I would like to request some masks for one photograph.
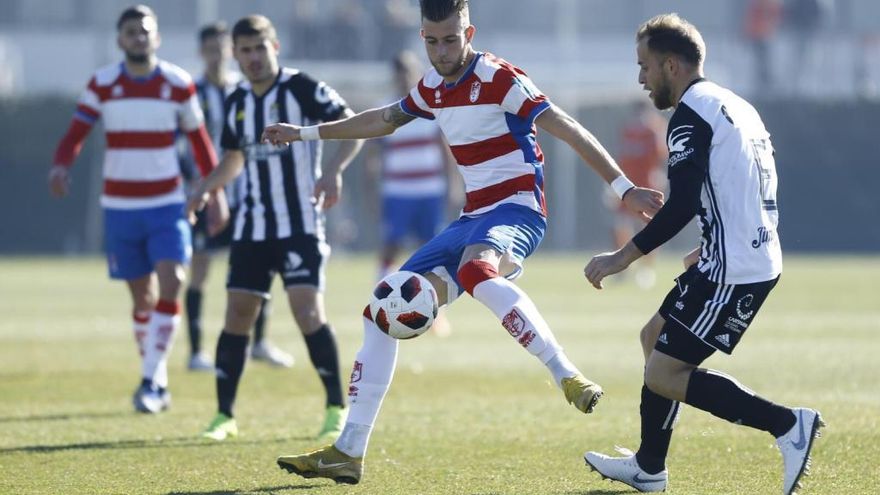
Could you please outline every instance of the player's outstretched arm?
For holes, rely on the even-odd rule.
[[[263,131],[262,140],[276,145],[302,140],[315,140],[366,139],[385,136],[393,133],[395,129],[415,119],[416,118],[402,111],[400,104],[396,102],[385,107],[372,109],[357,114],[342,120],[325,123],[315,126],[304,127],[283,123],[279,123],[268,126]]]
[[[555,137],[565,142],[575,150],[583,160],[607,182],[612,185],[628,209],[647,218],[651,217],[663,206],[663,193],[651,189],[635,187],[627,179],[614,160],[601,143],[586,129],[570,116],[557,106],[551,104],[549,108],[540,114],[535,120],[535,124]],[[619,191],[620,184],[625,184],[623,190]]]

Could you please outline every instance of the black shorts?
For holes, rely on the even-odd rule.
[[[208,226],[206,210],[204,209],[196,213],[197,222],[192,226],[192,240],[193,250],[195,253],[216,251],[230,247],[232,241],[233,223],[234,216],[230,213],[230,220],[227,224],[226,228],[220,233],[213,237],[208,235]]]
[[[308,285],[316,287],[319,291],[323,291],[325,283],[325,265],[330,253],[329,245],[314,236],[308,235],[301,235],[280,239],[261,241],[233,241],[231,246],[228,275],[226,287],[230,290],[238,290],[256,293],[268,299],[272,280],[276,274],[280,274],[285,286]]]
[[[769,294],[778,281],[780,277],[767,281],[745,284],[718,284],[709,280],[708,274],[700,272],[694,265],[676,279],[676,286],[667,295],[658,312],[666,321],[654,349],[691,364],[698,365],[717,350],[730,355]]]

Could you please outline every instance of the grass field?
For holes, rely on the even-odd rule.
[[[584,467],[581,455],[588,448],[611,453],[615,444],[637,448],[641,359],[637,332],[659,304],[679,266],[677,260],[662,261],[656,289],[641,292],[628,282],[615,283],[600,293],[590,288],[581,276],[584,258],[545,252],[530,260],[521,285],[532,295],[574,362],[608,392],[595,415],[585,416],[568,406],[541,366],[518,346],[484,308],[464,296],[449,311],[454,333],[443,339],[431,334],[402,343],[398,370],[371,442],[364,480],[353,487],[291,476],[275,467],[275,456],[311,448],[322,416],[323,393],[282,297],[277,297],[270,338],[296,354],[297,366],[283,371],[252,363],[245,371],[236,412],[243,435],[224,444],[197,439],[215,411],[213,376],[185,371],[186,331],[179,332],[171,363],[172,411],[155,417],[132,413],[130,395],[139,380],[139,365],[129,325],[129,303],[123,285],[107,281],[102,260],[0,259],[0,484],[2,494],[335,494],[546,494],[591,495],[629,493],[625,486],[604,481]],[[803,495],[880,493],[880,283],[880,257],[790,257],[782,280],[733,357],[713,356],[708,364],[732,374],[759,393],[784,404],[820,408],[829,425],[814,449],[813,475],[806,479]],[[686,407],[677,428],[669,459],[672,494],[772,494],[781,492],[781,459],[769,435],[730,424]],[[345,375],[360,344],[360,315],[375,270],[371,259],[335,257],[329,265],[328,311],[339,334]],[[223,319],[225,264],[216,263],[205,308],[206,347],[212,351]]]

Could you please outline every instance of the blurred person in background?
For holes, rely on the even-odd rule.
[[[744,21],[744,29],[746,38],[752,46],[754,56],[755,78],[757,85],[757,91],[761,93],[774,90],[771,56],[771,47],[773,39],[775,39],[782,16],[782,0],[749,0],[746,9]]]
[[[200,105],[204,114],[206,126],[216,149],[220,149],[224,115],[224,103],[241,79],[241,74],[228,70],[228,64],[232,57],[231,42],[226,24],[221,21],[202,27],[199,32],[199,54],[204,64],[204,73],[195,83]],[[192,226],[193,255],[190,270],[190,281],[185,294],[185,306],[189,332],[190,354],[187,367],[191,370],[213,371],[214,366],[209,356],[201,350],[202,326],[203,288],[209,273],[211,259],[217,252],[228,248],[232,239],[232,227],[231,222],[221,233],[212,236],[208,234],[206,212],[199,212],[196,223]],[[254,328],[254,344],[250,347],[251,358],[280,367],[291,367],[294,362],[293,356],[276,347],[264,337],[271,304],[268,299],[263,299]],[[240,199],[244,196],[245,176],[240,176],[225,189],[232,217]]]
[[[449,192],[448,174],[452,167],[452,159],[449,155],[439,127],[433,122],[423,119],[417,119],[392,134],[371,143],[371,158],[376,158],[380,165],[370,164],[371,171],[377,169],[381,191],[381,206],[383,243],[380,252],[378,279],[383,278],[394,270],[394,264],[408,236],[412,235],[422,245],[438,233],[444,221]],[[422,68],[415,54],[409,51],[402,51],[392,60],[394,88],[396,92],[392,100],[396,102],[407,95],[409,91],[421,78]]]
[[[337,120],[354,114],[334,89],[298,70],[279,66],[278,57],[280,46],[273,24],[265,16],[251,15],[238,20],[232,31],[233,53],[246,80],[227,98],[221,142],[224,153],[218,168],[193,191],[188,206],[190,215],[204,207],[206,191],[225,186],[241,174],[245,181],[245,194],[239,198],[233,229],[227,285],[227,307],[225,321],[216,349],[216,384],[218,411],[201,436],[220,441],[239,433],[233,410],[246,359],[250,332],[276,275],[281,275],[293,316],[303,336],[313,365],[326,393],[324,422],[318,434],[319,441],[332,441],[340,434],[346,414],[340,379],[335,331],[328,322],[324,305],[325,267],[331,251],[325,237],[324,210],[337,204],[342,187],[342,173],[360,148],[360,140],[341,143],[335,155],[321,164],[322,148],[316,143],[298,143],[292,146],[278,147],[260,142],[263,128],[279,121],[292,121],[307,124]]]
[[[425,119],[416,119],[394,133],[372,143],[369,168],[378,171],[381,194],[382,240],[379,256],[378,280],[395,271],[395,263],[408,237],[413,236],[420,246],[432,239],[440,230],[446,219],[447,206],[451,201],[451,176],[454,172],[454,162],[443,139],[441,130],[435,123]],[[411,88],[416,85],[421,77],[423,69],[416,55],[410,51],[401,51],[392,60],[393,80],[396,93],[389,101],[396,102],[405,97]],[[442,310],[431,329],[438,335],[447,335],[451,330]]]
[[[813,440],[824,423],[818,411],[807,408],[789,408],[766,400],[727,374],[698,366],[717,351],[730,355],[777,283],[782,270],[782,254],[778,235],[777,179],[773,146],[768,132],[754,107],[731,91],[704,78],[705,42],[695,27],[675,14],[663,14],[646,21],[636,32],[639,81],[658,110],[674,108],[667,130],[670,193],[667,201],[646,227],[621,249],[593,257],[584,270],[585,277],[599,290],[605,277],[626,269],[632,262],[670,240],[696,216],[701,228],[701,244],[685,257],[685,270],[641,332],[641,340],[646,361],[641,397],[641,445],[636,453],[618,447],[623,456],[613,457],[590,451],[583,456],[588,465],[605,477],[627,484],[641,492],[665,492],[668,482],[666,459],[681,402],[730,422],[766,432],[774,437],[783,457],[783,495],[793,494],[808,467]]]
[[[823,83],[821,64],[825,48],[822,46],[823,40],[823,30],[834,9],[834,0],[787,0],[784,6],[784,20],[793,32],[793,46],[794,54],[789,79],[792,83],[791,89],[800,94],[806,94],[812,91],[819,92]]]
[[[190,230],[183,213],[184,194],[174,135],[180,130],[188,137],[198,170],[205,176],[216,166],[216,155],[205,126],[195,87],[189,73],[155,56],[160,42],[156,15],[148,6],[139,5],[124,9],[117,22],[117,44],[125,55],[124,61],[97,70],[80,98],[70,127],[58,145],[49,178],[52,196],[63,197],[68,193],[69,178],[68,172],[92,127],[99,118],[103,120],[107,143],[103,168],[104,186],[101,199],[104,215],[104,235],[110,278],[126,280],[133,302],[133,330],[142,361],[141,381],[133,397],[135,410],[147,413],[157,413],[169,407],[171,398],[168,388],[167,360],[180,319],[179,295],[185,278],[184,266],[191,255]],[[208,213],[208,231],[216,234],[224,227],[228,216],[223,189],[212,190],[211,208]]]
[[[337,122],[315,126],[278,124],[265,128],[262,139],[274,144],[293,142],[297,145],[323,139],[358,139],[388,136],[418,118],[436,120],[449,144],[465,182],[466,200],[461,217],[413,254],[400,269],[425,275],[435,289],[441,306],[451,303],[465,290],[493,313],[512,338],[548,370],[556,386],[560,388],[566,401],[582,413],[592,412],[603,392],[600,386],[587,379],[570,361],[531,298],[511,281],[523,272],[523,264],[541,242],[546,228],[546,206],[543,189],[543,154],[536,140],[537,126],[566,143],[607,182],[612,183],[619,196],[632,210],[650,214],[662,205],[662,193],[633,186],[605,149],[586,129],[548,100],[521,69],[490,53],[476,51],[471,44],[477,29],[470,23],[468,0],[421,0],[422,36],[432,68],[402,100]],[[341,435],[334,444],[306,454],[278,457],[278,466],[307,478],[321,477],[352,484],[360,482],[368,442],[385,395],[390,386],[397,360],[398,341],[379,330],[367,305],[363,314],[364,338],[353,368],[349,392],[351,412]]]
[[[632,112],[620,130],[620,148],[617,161],[622,171],[637,186],[659,190],[663,190],[665,186],[664,172],[667,155],[665,144],[665,132],[666,122],[651,105],[649,101],[639,101],[633,105]],[[612,237],[616,248],[623,247],[633,235],[644,227],[646,219],[632,213],[624,207],[610,189],[606,195],[606,204],[613,214]],[[654,270],[654,256],[650,255],[645,257],[635,275],[636,284],[641,288],[648,289],[654,285],[656,278]]]

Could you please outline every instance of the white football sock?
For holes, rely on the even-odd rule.
[[[502,277],[493,277],[477,284],[473,289],[473,297],[487,307],[501,320],[502,324],[511,336],[549,368],[558,385],[562,378],[578,374],[577,370],[565,356],[548,325],[528,295],[513,283]]]
[[[351,377],[348,394],[349,402],[349,411],[345,427],[335,445],[342,452],[353,457],[363,457],[366,451],[369,438],[383,400],[392,380],[396,364],[398,345],[398,341],[381,332],[372,320],[364,318],[364,337],[363,344],[357,355]]]
[[[167,363],[173,341],[173,336],[180,322],[179,305],[175,302],[160,301],[150,318],[148,338],[145,343],[145,353],[142,370],[144,378],[151,379],[156,386],[163,388],[168,387]]]

